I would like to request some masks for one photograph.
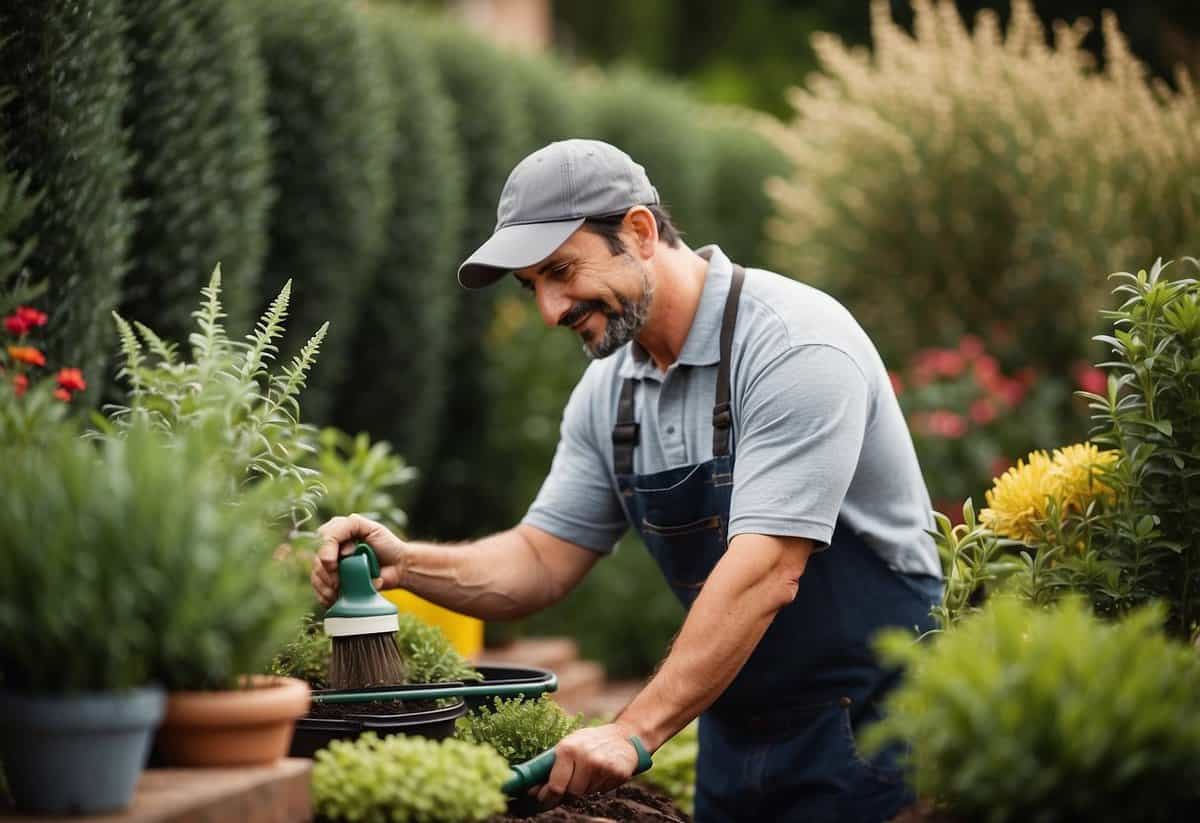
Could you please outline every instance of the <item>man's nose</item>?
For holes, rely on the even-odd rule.
[[[572,302],[565,294],[564,290],[559,285],[550,283],[541,283],[536,286],[536,298],[539,310],[545,325],[552,327],[557,325],[563,314],[571,308]]]

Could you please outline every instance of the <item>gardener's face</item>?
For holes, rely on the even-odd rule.
[[[651,268],[634,250],[613,254],[603,237],[581,228],[547,259],[538,264],[513,273],[523,286],[533,292],[544,321],[548,326],[559,325],[570,329],[581,337],[585,352],[592,358],[606,357],[637,336],[648,318],[653,293]],[[631,236],[626,244],[627,249],[637,249],[637,238]]]

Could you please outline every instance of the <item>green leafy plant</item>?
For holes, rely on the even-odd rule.
[[[399,630],[396,635],[397,646],[406,665],[408,683],[430,683],[450,681],[479,681],[483,678],[454,647],[439,627],[427,624],[412,614],[400,613],[399,618]]]
[[[369,823],[456,823],[483,820],[506,809],[506,800],[499,787],[508,778],[508,765],[492,748],[449,738],[441,742],[395,734],[381,739],[373,732],[366,732],[354,741],[335,741],[315,755],[312,776],[313,803],[316,813],[329,820]]]
[[[321,622],[310,615],[306,617],[300,630],[275,656],[268,669],[268,673],[279,676],[295,677],[304,680],[314,689],[329,688],[329,668],[332,651],[331,638],[325,634]]]
[[[319,473],[324,489],[318,505],[318,516],[323,519],[352,512],[380,521],[395,529],[403,529],[407,523],[407,515],[396,503],[394,491],[410,484],[417,474],[401,457],[393,452],[391,444],[385,441],[371,442],[370,436],[363,432],[353,436],[334,428],[327,427],[321,430],[318,440],[319,450],[311,466]]]
[[[655,787],[667,794],[678,806],[690,815],[694,813],[696,766],[699,747],[698,722],[693,721],[659,748],[654,755],[654,763],[651,769],[637,778]]]
[[[0,532],[0,666],[7,687],[55,692],[108,689],[158,682],[170,689],[225,688],[240,674],[260,671],[302,616],[308,591],[281,571],[270,555],[274,537],[268,516],[277,502],[263,486],[241,490],[218,452],[223,440],[213,426],[166,434],[144,423],[134,423],[121,438],[80,438],[72,425],[64,422],[38,444],[6,443],[0,446],[0,517],[6,525]]]
[[[457,720],[455,734],[460,740],[490,745],[510,764],[516,764],[532,758],[556,745],[562,738],[583,726],[582,716],[570,716],[546,694],[534,699],[494,697],[491,708],[483,704]]]
[[[1094,412],[1093,440],[1120,450],[1121,460],[1111,479],[1116,499],[1113,514],[1097,523],[1097,541],[1104,546],[1106,559],[1116,572],[1111,584],[1094,590],[1111,598],[1114,608],[1127,609],[1160,597],[1169,607],[1169,629],[1178,636],[1194,638],[1200,630],[1200,526],[1194,517],[1200,497],[1197,481],[1200,471],[1200,285],[1194,278],[1168,279],[1164,274],[1169,264],[1159,259],[1148,272],[1112,274],[1118,284],[1113,292],[1125,298],[1117,310],[1103,312],[1113,325],[1112,334],[1096,337],[1111,348],[1113,358],[1102,365],[1111,371],[1105,394],[1085,394]],[[1186,258],[1193,269],[1200,269],[1200,261]]]
[[[1039,610],[1008,598],[997,598],[981,613],[931,642],[914,643],[911,634],[893,631],[878,642],[888,661],[908,666],[905,681],[886,701],[884,719],[864,735],[863,750],[871,751],[894,739],[911,746],[910,767],[917,792],[967,819],[1003,823],[1010,821],[1167,821],[1193,818],[1200,807],[1200,663],[1193,649],[1168,639],[1158,630],[1165,616],[1160,607],[1137,611],[1121,622],[1101,622],[1077,599],[1069,599],[1053,610]]]
[[[118,435],[141,420],[161,430],[176,433],[202,427],[219,434],[222,442],[213,450],[224,457],[245,486],[257,484],[273,488],[280,502],[277,516],[287,516],[295,529],[311,517],[322,489],[317,470],[304,466],[304,458],[313,452],[314,428],[300,422],[298,397],[327,332],[328,323],[323,324],[289,363],[273,373],[270,365],[277,353],[276,343],[284,333],[292,282],[288,281],[243,341],[231,340],[226,334],[221,296],[221,271],[218,265],[205,289],[200,307],[193,314],[199,330],[190,336],[192,360],[181,359],[176,343],[166,341],[141,322],[129,323],[114,313],[125,363],[119,373],[128,385],[128,406],[108,406],[110,421],[104,428],[110,434]]]

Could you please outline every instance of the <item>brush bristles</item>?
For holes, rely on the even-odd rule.
[[[404,684],[405,678],[405,667],[392,632],[374,634],[335,636],[332,640],[332,655],[330,669],[330,684],[333,689],[341,690]]]

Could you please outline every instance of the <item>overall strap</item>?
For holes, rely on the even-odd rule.
[[[729,455],[732,420],[730,397],[731,365],[731,351],[740,294],[745,276],[744,268],[735,263],[730,288],[725,305],[720,336],[720,362],[717,380],[716,397],[713,413],[713,457],[720,457]]]
[[[633,453],[639,439],[639,425],[635,420],[634,397],[634,380],[627,377],[623,382],[619,397],[616,422],[612,434],[615,473],[619,475],[633,473]]]

